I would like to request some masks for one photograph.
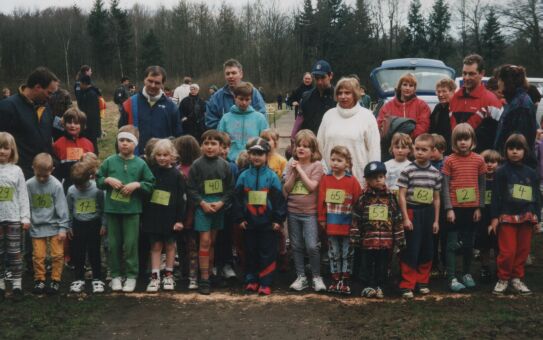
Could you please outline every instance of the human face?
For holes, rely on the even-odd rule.
[[[492,162],[486,162],[486,170],[487,174],[493,174],[496,170],[498,166],[498,162],[494,161],[490,161]]]
[[[430,160],[434,147],[433,148],[429,141],[416,141],[414,146],[415,152],[415,158],[416,162],[420,165],[426,165],[429,160]]]
[[[229,87],[232,88],[238,85],[241,81],[243,77],[243,71],[239,69],[240,68],[233,66],[229,66],[231,67],[226,67],[224,70],[225,79]]]
[[[296,149],[296,153],[298,160],[303,162],[305,161],[309,161],[311,157],[312,153],[312,152],[309,146],[309,143],[305,141],[301,141],[297,146]]]
[[[2,146],[1,148],[0,146],[0,164],[4,164],[8,163],[12,152],[11,148],[10,148],[6,146]]]
[[[249,152],[249,159],[252,165],[256,168],[262,167],[262,166],[266,164],[267,160],[267,156],[265,152],[258,151],[254,151],[254,150]]]
[[[332,74],[327,74],[323,75],[315,75],[316,85],[317,89],[321,92],[331,87],[331,84]]]
[[[305,74],[303,78],[303,81],[304,85],[308,86],[312,84],[313,79],[311,75],[309,74]]]
[[[199,89],[195,87],[192,87],[191,85],[190,89],[190,93],[192,96],[196,96],[199,92]]]
[[[337,93],[337,100],[341,108],[348,109],[353,107],[356,105],[353,92],[350,90],[344,88],[340,88]]]
[[[33,167],[34,173],[35,176],[37,181],[42,184],[47,182],[53,170],[54,169],[44,169],[40,167]]]
[[[229,154],[230,150],[230,146],[228,146],[225,144],[221,144],[221,157],[225,159],[226,159],[228,154]]]
[[[370,177],[366,178],[367,183],[369,187],[375,190],[384,190],[386,186],[386,180],[385,182],[386,177],[385,174],[380,173]]]
[[[275,150],[276,148],[276,141],[272,138],[268,139],[270,140],[266,139],[271,149],[271,150]]]
[[[251,96],[241,96],[239,95],[234,98],[236,106],[242,111],[246,111],[249,107],[251,103]]]
[[[456,143],[456,146],[460,154],[464,155],[468,154],[471,150],[472,144],[472,138],[469,138],[465,139],[458,139]]]
[[[393,146],[392,151],[395,160],[399,162],[402,162],[406,160],[410,152],[410,151],[409,147],[403,145],[397,144]]]
[[[90,68],[89,67],[88,71],[85,72],[85,75],[90,76],[88,77],[92,76],[92,69]]]
[[[438,148],[434,148],[431,156],[431,160],[434,161],[442,160],[443,158],[443,154],[444,150],[439,150]]]
[[[452,97],[453,93],[454,92],[445,87],[438,87],[436,90],[436,94],[440,103],[444,104],[449,102]]]
[[[32,92],[32,96],[31,100],[35,102],[42,103],[48,100],[52,94],[56,92],[58,89],[58,82],[54,81],[53,81],[45,88],[41,87],[41,85],[35,85]]]
[[[170,152],[164,151],[159,151],[155,153],[155,160],[158,166],[165,168],[170,168],[172,163],[172,156]]]
[[[401,83],[400,90],[400,91],[402,99],[404,99],[410,97],[415,93],[416,87],[415,85],[405,81]]]
[[[330,166],[334,175],[338,177],[343,176],[349,164],[347,162],[346,158],[338,154],[333,154],[331,155],[330,162]]]
[[[209,158],[214,158],[219,156],[221,152],[221,146],[218,140],[207,139],[203,142],[202,146],[202,150],[205,156]]]
[[[154,97],[158,95],[163,87],[163,79],[162,75],[153,75],[149,74],[144,80],[144,84],[146,91],[150,96]]]
[[[508,160],[513,163],[517,163],[521,162],[524,158],[524,153],[525,153],[523,148],[513,147],[511,148],[507,148],[507,152],[506,150]]]
[[[135,143],[134,143],[129,139],[124,138],[120,138],[118,141],[118,146],[120,154],[124,157],[129,157],[133,155],[135,148]]]
[[[463,79],[464,83],[464,87],[469,91],[473,90],[474,89],[479,86],[481,82],[484,75],[484,71],[480,72],[477,70],[478,64],[474,63],[475,64],[467,65],[463,65],[462,74]]]
[[[77,137],[79,136],[81,131],[81,127],[80,123],[76,122],[73,120],[65,123],[65,128],[69,135],[73,137]]]

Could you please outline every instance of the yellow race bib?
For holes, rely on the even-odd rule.
[[[35,208],[51,208],[53,205],[53,200],[51,195],[49,194],[33,194],[32,197],[32,206]]]
[[[415,187],[413,192],[412,201],[417,203],[428,204],[429,204],[433,202],[433,189],[420,187]]]
[[[0,187],[0,201],[11,201],[13,200],[14,188],[10,187]]]
[[[129,203],[130,201],[130,196],[123,195],[119,190],[114,189],[113,191],[112,189],[111,198],[112,200],[124,203]]]
[[[154,203],[159,205],[168,206],[169,204],[171,193],[166,191],[160,190],[154,190],[152,194],[150,202]]]
[[[265,191],[249,191],[248,194],[248,203],[252,205],[266,205],[267,203],[267,192]]]
[[[76,200],[76,206],[75,206],[77,215],[78,214],[84,214],[95,213],[96,211],[96,200],[94,199],[80,199]]]
[[[456,199],[458,203],[464,203],[475,202],[476,200],[476,193],[475,188],[458,188],[460,189],[456,189]]]
[[[223,184],[221,179],[214,179],[212,180],[205,180],[204,183],[204,192],[206,195],[222,193],[223,191]]]
[[[532,188],[529,186],[522,185],[518,184],[514,184],[513,186],[513,190],[512,194],[513,198],[521,200],[529,201],[533,201],[532,194]]]
[[[74,147],[68,147],[67,150],[67,160],[72,161],[79,161],[83,155],[83,150],[82,148]]]
[[[346,194],[344,190],[336,189],[327,189],[326,192],[326,197],[325,202],[330,203],[340,204],[344,203]]]
[[[370,205],[369,208],[369,220],[372,221],[387,221],[388,219],[388,207],[385,205],[380,205],[376,204],[374,205]]]
[[[291,194],[303,195],[307,195],[311,194],[309,192],[301,180],[297,180],[299,181],[296,181],[293,188],[292,189]]]
[[[492,200],[492,190],[486,190],[485,193],[485,205],[490,205]]]

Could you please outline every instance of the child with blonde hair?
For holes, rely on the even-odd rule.
[[[393,158],[384,163],[387,171],[386,182],[387,188],[393,192],[398,192],[398,188],[397,181],[402,171],[407,165],[411,164],[410,158],[413,153],[413,143],[411,137],[407,134],[398,132],[393,135],[389,151]]]

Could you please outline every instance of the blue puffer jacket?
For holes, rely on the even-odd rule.
[[[242,111],[235,105],[231,107],[230,111],[222,117],[216,130],[228,133],[232,141],[230,150],[227,158],[235,162],[240,152],[245,149],[247,142],[252,138],[259,137],[261,132],[269,128],[267,120],[265,116],[259,112],[255,111],[251,105],[246,111]]]
[[[227,84],[225,86],[214,93],[207,103],[206,107],[205,124],[208,129],[217,129],[219,122],[225,113],[229,112],[230,108],[234,105],[234,97]],[[252,95],[252,100],[251,104],[255,109],[257,111],[265,115],[266,113],[266,105],[259,91],[254,87]]]
[[[258,168],[252,166],[241,173],[236,183],[235,192],[234,206],[232,210],[235,222],[240,223],[244,221],[248,222],[247,228],[271,228],[271,223],[281,223],[285,220],[286,214],[286,201],[282,193],[281,185],[278,176],[269,167],[265,166]],[[263,191],[266,196],[266,205],[249,204],[249,196],[252,196],[251,191],[258,191],[261,196]]]

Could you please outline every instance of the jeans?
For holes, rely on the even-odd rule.
[[[292,248],[297,275],[305,275],[304,264],[304,245],[309,257],[313,277],[314,276],[320,276],[320,247],[318,243],[319,239],[317,219],[317,215],[313,214],[309,215],[307,214],[289,213],[288,218],[288,222],[289,236]]]
[[[330,262],[330,270],[332,274],[337,273],[347,273],[351,274],[352,272],[353,249],[350,245],[349,238],[348,236],[328,236],[328,241],[329,245],[328,254]]]

